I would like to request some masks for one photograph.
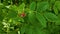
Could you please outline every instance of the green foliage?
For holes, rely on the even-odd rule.
[[[36,3],[34,2],[33,1],[30,5],[30,9],[33,10],[37,9],[36,8]]]
[[[32,24],[35,23],[36,19],[36,18],[35,14],[31,11],[30,12],[28,15],[28,19]]]
[[[53,7],[54,11],[55,12],[53,13],[58,14],[58,10],[54,5],[54,9]]]
[[[59,13],[58,16],[59,19],[56,23],[56,25],[60,25],[60,15]]]
[[[56,6],[58,10],[60,10],[59,6],[60,8],[60,1],[56,1],[55,4],[55,8]]]
[[[60,0],[0,0],[0,34],[60,34]]]
[[[51,22],[55,22],[59,19],[58,18],[55,14],[51,13],[48,13],[48,12],[44,14],[45,18],[49,21]]]
[[[37,5],[37,11],[42,12],[42,11],[46,11],[49,7],[49,6],[48,2],[38,2]]]
[[[17,16],[17,11],[9,11],[8,13],[8,17],[11,18],[16,18]]]
[[[39,12],[38,14],[37,12],[36,17],[40,23],[41,23],[43,27],[46,27],[46,20],[43,15],[42,16]]]

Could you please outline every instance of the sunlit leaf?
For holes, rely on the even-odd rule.
[[[55,7],[59,8],[57,9],[60,10],[59,6],[60,8],[60,1],[56,1],[55,3]]]
[[[57,14],[58,14],[58,10],[54,5],[53,10],[54,8],[54,13]]]

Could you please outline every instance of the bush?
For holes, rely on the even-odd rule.
[[[42,0],[44,1],[40,0],[0,0],[0,34],[60,34],[60,1],[58,0]]]

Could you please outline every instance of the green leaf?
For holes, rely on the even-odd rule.
[[[22,3],[22,4],[18,6],[18,13],[22,13],[25,9],[25,3]]]
[[[28,14],[28,19],[31,24],[35,23],[36,19],[35,17],[36,17],[34,13],[32,12]]]
[[[3,3],[0,3],[0,9],[5,8],[5,4],[4,6]]]
[[[23,3],[17,7],[20,9],[24,9],[25,5],[25,3]]]
[[[40,0],[33,0],[36,1],[42,1]]]
[[[53,4],[54,4],[55,0],[50,0],[50,3]]]
[[[42,29],[34,27],[36,28],[32,29],[34,30],[33,33],[34,34],[47,34],[47,31],[43,31]]]
[[[26,33],[27,34],[33,34],[33,26],[28,26]]]
[[[7,34],[17,34],[17,32],[13,31],[11,31]]]
[[[20,31],[21,31],[21,34],[24,34],[26,30],[28,25],[27,24],[23,24]]]
[[[12,5],[8,6],[5,6],[11,10],[16,11],[18,10],[18,9],[16,5]]]
[[[0,15],[0,20],[1,22],[4,18],[4,16],[2,15]]]
[[[34,2],[33,1],[30,5],[30,9],[33,10],[35,10],[36,6],[36,3]]]
[[[2,21],[0,21],[0,34],[4,34],[3,27]]]
[[[28,26],[26,32],[26,34],[47,34],[46,31],[41,30],[41,28],[33,26]]]
[[[60,25],[60,18],[58,21],[57,20],[55,24],[57,25]]]
[[[37,12],[36,17],[40,23],[41,23],[43,27],[46,27],[46,20],[43,15],[42,16],[39,12],[38,14]]]
[[[60,1],[56,1],[55,3],[55,7],[59,8],[57,9],[60,10]]]
[[[49,8],[49,6],[48,2],[38,2],[37,5],[37,11],[42,12],[40,11],[44,11]]]
[[[1,9],[0,12],[0,20],[1,22],[4,18],[4,15]]]
[[[37,29],[37,33],[40,34],[47,34],[41,30]]]
[[[17,17],[13,19],[14,21],[19,22],[24,22],[24,19],[19,17]]]
[[[55,22],[59,19],[58,18],[55,14],[46,12],[44,15],[47,20],[51,22]]]
[[[56,25],[60,25],[60,18],[60,14],[58,14],[58,18],[59,20],[56,21]]]
[[[6,15],[10,18],[14,18],[17,17],[17,11],[11,11],[13,10],[9,11],[8,10],[8,15]]]
[[[57,14],[58,14],[58,10],[54,5],[53,10],[54,8],[54,13]]]

